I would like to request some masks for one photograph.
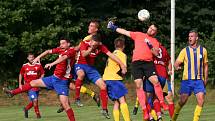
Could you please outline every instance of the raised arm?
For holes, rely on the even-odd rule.
[[[69,58],[68,57],[67,55],[64,55],[60,57],[53,62],[45,65],[46,66],[44,67],[49,69],[53,66]]]
[[[113,30],[111,31],[115,31],[126,36],[130,37],[130,31],[124,30],[126,29],[118,28],[118,26],[114,25],[115,24],[111,21],[109,21],[107,27],[107,28]]]
[[[38,61],[40,64],[40,58],[45,57],[47,55],[52,53],[52,50],[47,50],[45,51],[38,56],[33,60],[33,64],[37,63]]]

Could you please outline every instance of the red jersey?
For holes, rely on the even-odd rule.
[[[89,50],[88,49],[90,46],[90,41],[92,40],[85,40],[87,41],[82,41],[80,45],[80,50],[77,57],[77,62],[75,63],[79,64],[83,64],[94,65],[95,61],[95,59],[97,56],[97,55],[101,53],[101,52],[106,54],[106,53],[110,52],[109,51],[106,46],[102,44],[100,45],[87,56],[85,57],[82,56],[81,51],[85,50]]]
[[[23,75],[25,83],[29,83],[33,80],[39,79],[40,78],[43,73],[44,75],[44,70],[41,64],[37,63],[37,64],[32,65],[28,63],[25,64],[24,63],[20,71],[20,74]],[[40,89],[36,88],[33,88],[33,90],[37,91]]]
[[[52,54],[59,54],[59,58],[60,57],[64,55],[67,55],[68,57],[68,59],[61,62],[57,64],[54,71],[54,75],[63,80],[67,80],[67,79],[72,77],[71,72],[73,65],[74,65],[76,52],[74,49],[75,48],[69,48],[68,50],[64,50],[60,48],[56,48],[52,49]]]
[[[170,57],[165,47],[161,45],[159,47],[159,55],[155,57],[154,55],[154,62],[155,66],[158,76],[164,77],[164,78],[168,79],[168,75],[167,70],[168,64],[170,60]]]
[[[155,48],[159,48],[159,43],[156,38],[154,38],[144,33],[140,32],[130,32],[131,39],[134,40],[135,47],[133,51],[133,54],[132,61],[153,61],[153,55],[151,51],[146,42],[147,41],[149,41],[152,45]]]

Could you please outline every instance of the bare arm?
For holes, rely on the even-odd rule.
[[[204,75],[205,79],[204,81],[205,87],[207,85],[208,77],[208,63],[204,63]]]
[[[159,49],[153,47],[153,48],[150,49],[152,53],[154,56],[158,56],[159,54]]]
[[[22,86],[22,74],[19,74],[19,88],[23,87]]]
[[[41,74],[40,78],[43,78],[45,74]]]
[[[38,63],[36,62],[40,62],[40,58],[41,58],[47,55],[52,53],[52,50],[47,50],[45,51],[38,56],[33,60],[33,64]]]
[[[116,32],[117,32],[121,34],[128,36],[126,37],[132,37],[130,35],[130,31],[124,30],[126,29],[118,28],[117,27]]]
[[[49,69],[53,66],[67,59],[69,57],[66,55],[64,55],[60,57],[53,62],[45,65],[46,66],[44,67]]]
[[[175,69],[177,70],[181,69],[181,66],[179,66],[183,63],[181,62],[176,60],[175,64],[174,65]]]
[[[122,72],[124,75],[127,71],[127,68],[125,64],[123,64],[123,63],[120,59],[110,52],[105,53],[113,60],[117,62],[120,66],[122,70]]]
[[[171,75],[172,75],[172,65],[171,60],[169,60],[168,65],[167,69],[168,67],[168,74]]]
[[[86,50],[82,50],[81,53],[83,57],[84,57],[88,56],[92,51],[93,49],[94,48],[90,47]]]

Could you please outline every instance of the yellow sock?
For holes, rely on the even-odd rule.
[[[154,109],[153,108],[150,112],[150,113],[155,120],[157,120],[157,115]]]
[[[178,117],[180,111],[182,107],[178,104],[180,103],[177,103],[175,107],[174,114],[173,113],[172,121],[176,121]]]
[[[199,121],[200,116],[202,109],[203,108],[197,105],[195,109],[193,120],[194,121]]]
[[[120,117],[119,110],[117,110],[113,109],[113,115],[114,121],[120,121]]]
[[[86,86],[81,86],[80,92],[84,94],[87,94],[91,96],[92,97],[94,97],[95,93],[91,90],[85,87]]]
[[[130,116],[128,108],[127,103],[123,103],[121,104],[120,105],[120,110],[124,119],[124,121],[130,121]]]
[[[139,108],[137,107],[139,107],[139,102],[138,98],[136,98],[135,107]]]

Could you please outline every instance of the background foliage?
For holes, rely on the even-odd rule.
[[[76,43],[86,36],[88,24],[91,19],[100,19],[102,26],[101,30],[105,38],[103,42],[113,51],[113,40],[120,35],[118,35],[107,30],[106,26],[108,18],[116,16],[118,25],[129,30],[138,31],[146,31],[147,25],[153,22],[159,25],[159,33],[156,37],[168,48],[170,48],[170,0],[108,0],[104,1],[98,0],[40,0],[5,0],[0,2],[0,55],[1,59],[0,64],[0,74],[1,72],[0,82],[2,83],[7,79],[16,78],[19,72],[20,67],[26,60],[26,53],[31,51],[38,54],[47,49],[57,47],[59,38],[64,36]],[[191,0],[188,2],[185,0],[176,0],[176,57],[180,50],[187,45],[187,35],[189,30],[194,29],[198,29],[200,36],[200,43],[207,48],[209,57],[209,80],[210,84],[215,85],[215,71],[213,70],[215,67],[215,10],[214,6],[215,2],[214,0]],[[137,12],[144,8],[150,10],[151,16],[150,21],[144,22],[144,23],[137,20]],[[131,57],[133,45],[132,41],[127,41],[126,54]],[[41,62],[44,64],[54,60],[56,56],[51,56],[51,58],[46,58]],[[104,61],[98,61],[98,66],[101,71],[104,64]],[[129,37],[124,39],[129,40]],[[176,78],[179,77],[177,73]]]

